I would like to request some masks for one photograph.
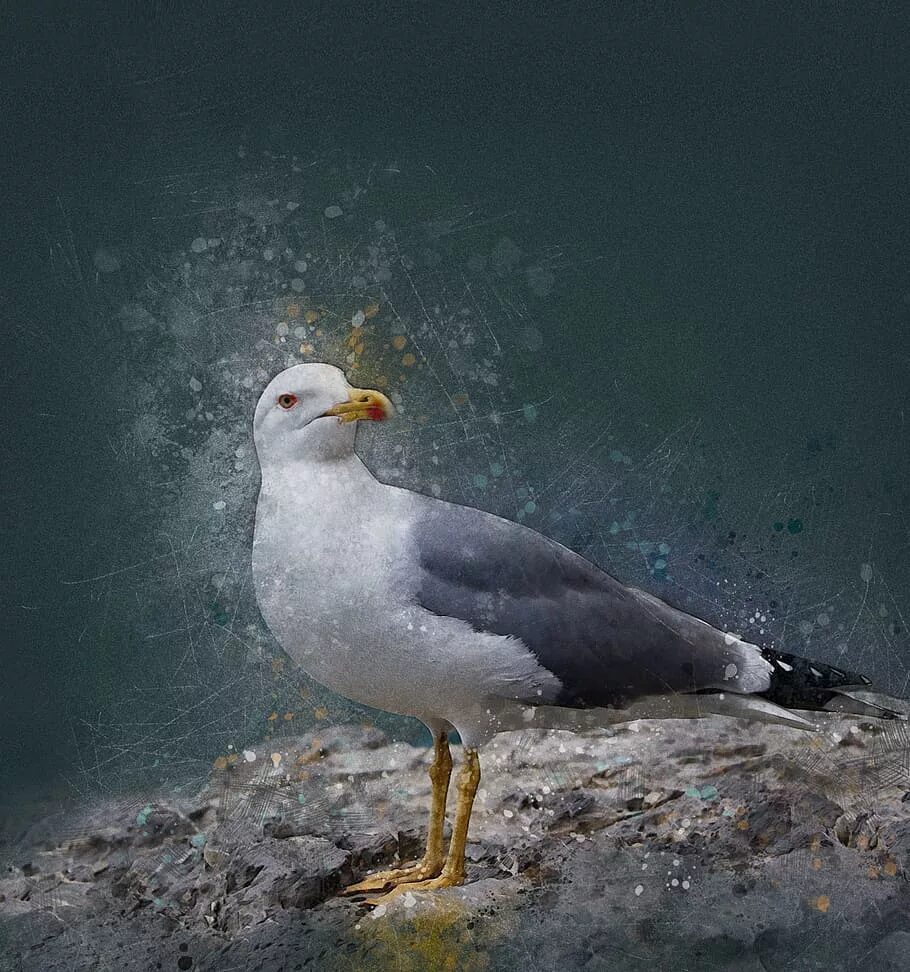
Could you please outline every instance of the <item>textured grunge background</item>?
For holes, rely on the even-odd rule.
[[[687,13],[662,4],[512,5],[243,4],[231,2],[185,8],[154,2],[128,12],[18,10],[7,23],[4,96],[13,166],[3,189],[10,257],[4,273],[2,396],[2,643],[0,803],[11,832],[48,809],[130,799],[145,787],[194,788],[243,750],[366,720],[400,741],[427,742],[423,727],[353,706],[312,684],[283,657],[259,618],[250,586],[249,551],[258,474],[249,431],[253,404],[272,373],[297,361],[328,360],[390,395],[401,411],[395,426],[361,430],[362,451],[381,478],[519,519],[575,548],[610,571],[744,636],[865,672],[895,696],[910,693],[910,431],[910,296],[906,28],[899,3]]]

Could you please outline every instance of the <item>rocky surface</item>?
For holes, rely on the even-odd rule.
[[[482,776],[469,841],[469,883],[460,889],[409,894],[376,909],[336,892],[372,869],[420,854],[429,799],[429,751],[390,740],[378,729],[342,726],[296,736],[219,759],[205,787],[67,808],[0,847],[0,968],[27,972],[91,970],[498,969],[726,969],[753,972],[906,968],[910,954],[910,737],[904,724],[871,725],[835,718],[821,735],[720,719],[638,723],[612,731],[503,733],[481,751]]]

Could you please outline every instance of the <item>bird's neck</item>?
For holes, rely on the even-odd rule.
[[[323,504],[333,499],[340,502],[349,501],[353,491],[361,491],[378,483],[357,454],[352,451],[347,453],[331,457],[295,456],[280,462],[267,463],[262,466],[261,494],[266,495],[280,495],[304,498],[316,504]]]

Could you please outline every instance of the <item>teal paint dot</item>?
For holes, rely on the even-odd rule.
[[[667,565],[667,561],[663,558],[659,558],[654,561],[654,569],[658,571],[665,569]]]
[[[213,620],[218,624],[224,625],[228,623],[230,619],[228,614],[224,610],[221,605],[216,602],[212,602],[209,607],[212,612]]]
[[[614,462],[623,462],[623,453],[617,449],[611,450],[609,455],[611,460]]]
[[[156,897],[153,900],[153,904],[155,908],[160,909],[165,908],[165,903],[163,899]]]
[[[304,794],[302,793],[298,793],[297,799],[300,804],[304,804],[306,803],[306,799]]]
[[[191,837],[190,840],[191,845],[195,847],[200,848],[204,846],[206,842],[206,838],[205,834],[196,834]]]
[[[800,518],[792,518],[788,520],[787,527],[789,533],[794,534],[800,533],[803,528],[803,524]]]
[[[136,822],[138,826],[144,826],[152,812],[152,808],[150,805],[146,805],[136,816]]]
[[[620,529],[620,525],[617,521],[613,521],[609,529],[609,532],[614,535],[618,533]]]
[[[773,524],[773,529],[778,532],[782,531],[784,528],[783,522],[778,521]]]
[[[490,464],[490,471],[493,476],[496,477],[500,476],[504,472],[504,468],[502,464],[498,462],[494,462]]]
[[[527,487],[523,486],[519,486],[516,490],[516,494],[518,498],[524,499],[528,495],[528,491]]]
[[[534,501],[528,501],[525,505],[524,509],[528,514],[532,514],[536,512],[537,506]]]
[[[530,423],[535,422],[537,415],[537,408],[532,404],[525,404],[523,407],[523,413],[526,420]]]
[[[723,811],[723,816],[732,818],[735,814],[735,813],[732,809],[728,808]]]
[[[670,551],[670,546],[665,542],[661,542],[658,546],[658,552],[663,555],[667,555]]]
[[[707,785],[700,788],[696,786],[690,787],[685,790],[685,795],[696,799],[709,800],[713,799],[717,796],[718,792],[716,787],[712,785]]]
[[[473,482],[475,486],[481,488],[486,487],[488,481],[486,476],[482,474],[476,474],[473,478]]]

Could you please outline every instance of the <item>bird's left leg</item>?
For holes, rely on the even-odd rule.
[[[430,890],[464,884],[465,875],[465,848],[473,802],[480,779],[479,757],[476,749],[465,748],[464,763],[460,772],[458,782],[458,800],[449,849],[445,863],[440,873],[428,880],[405,881],[397,884],[390,892],[377,898],[366,899],[368,904],[375,905],[386,902],[399,895],[412,890]]]
[[[453,763],[446,732],[434,731],[434,759],[429,769],[432,786],[432,799],[425,854],[421,860],[407,867],[377,872],[364,880],[343,889],[340,894],[350,894],[368,891],[379,891],[391,884],[395,885],[403,881],[412,882],[434,877],[442,871],[445,862],[444,847],[444,824],[447,795]]]

